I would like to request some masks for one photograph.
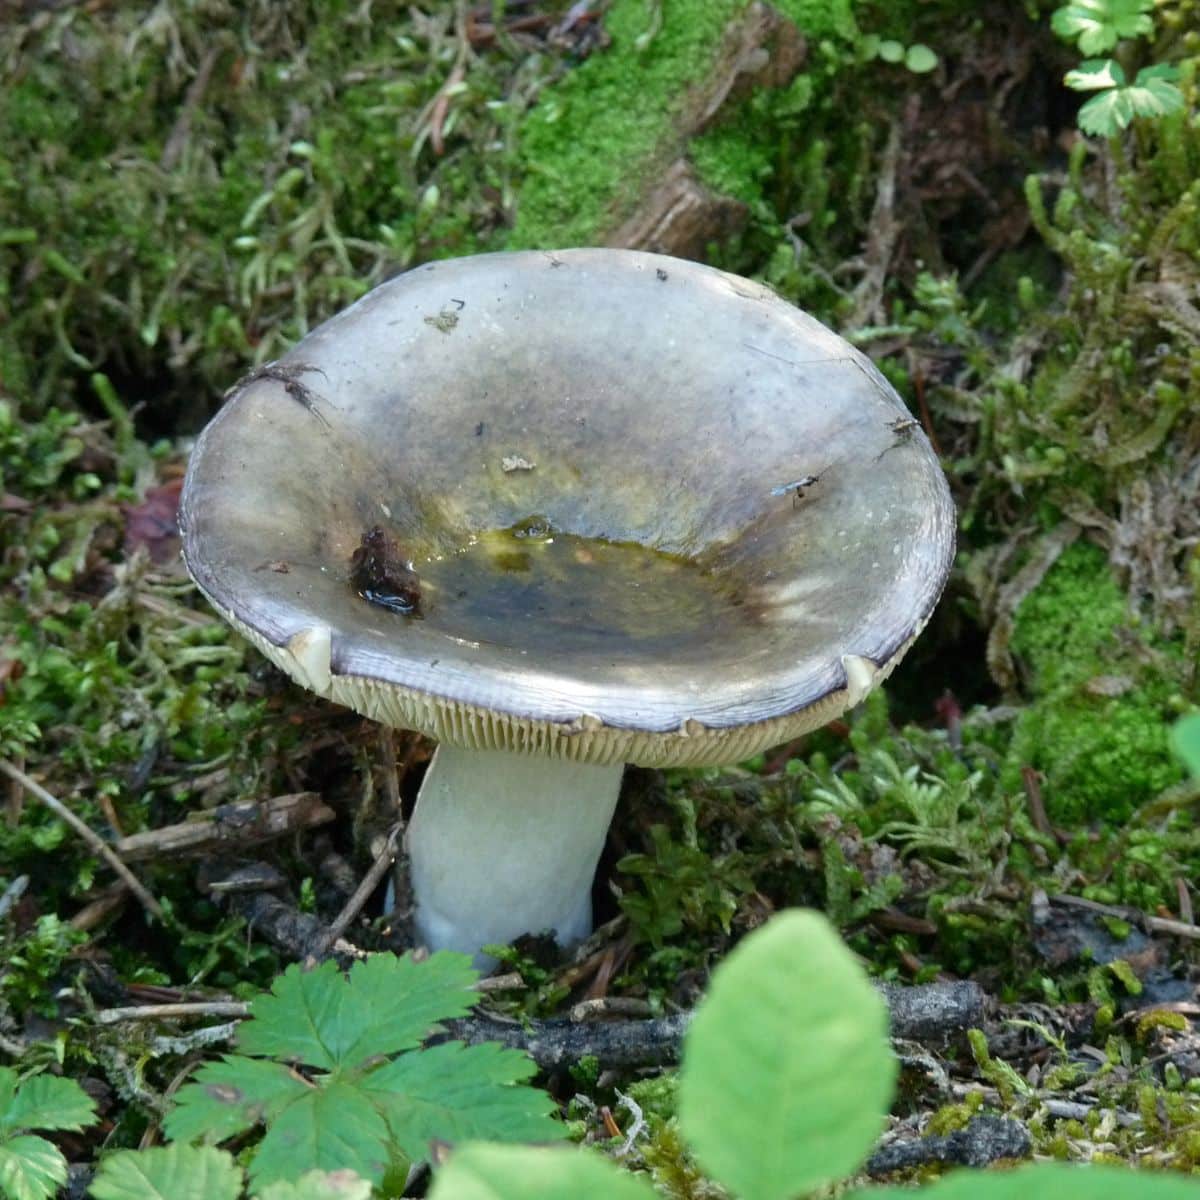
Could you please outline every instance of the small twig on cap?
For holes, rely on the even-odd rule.
[[[397,823],[392,828],[382,848],[356,890],[335,919],[320,938],[313,945],[308,960],[310,965],[323,958],[336,941],[343,935],[362,909],[391,866],[396,856],[400,838],[403,832],[403,824]]]
[[[155,918],[165,923],[166,917],[160,905],[122,860],[88,825],[37,782],[7,761],[0,759],[0,770],[46,806],[61,820],[75,830],[94,851],[105,860],[125,882],[145,909]]]

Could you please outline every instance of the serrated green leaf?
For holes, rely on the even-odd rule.
[[[1200,713],[1193,713],[1179,719],[1170,730],[1169,739],[1171,749],[1195,779],[1200,780]]]
[[[97,1200],[236,1200],[242,1193],[243,1173],[229,1153],[210,1147],[198,1147],[177,1144],[140,1151],[120,1151],[107,1156],[102,1161],[88,1193]]]
[[[1081,91],[1097,90],[1123,85],[1126,77],[1120,64],[1110,58],[1083,61],[1076,69],[1068,72],[1064,78],[1065,84],[1074,90]]]
[[[1095,1166],[1077,1166],[1061,1164],[1037,1164],[1006,1171],[962,1171],[952,1174],[921,1190],[921,1200],[1028,1200],[1041,1197],[1052,1197],[1056,1200],[1194,1200],[1198,1193],[1196,1182],[1183,1176],[1154,1171]],[[854,1193],[846,1200],[912,1200],[914,1193],[906,1188],[872,1188]]]
[[[249,1167],[252,1182],[257,1189],[315,1169],[331,1171],[351,1168],[374,1185],[381,1181],[389,1161],[387,1125],[368,1097],[354,1085],[332,1078],[325,1086],[312,1089],[303,1097],[287,1106],[271,1124]]]
[[[357,1175],[353,1170],[331,1172],[315,1171],[306,1174],[296,1182],[282,1182],[271,1184],[255,1196],[255,1200],[370,1200],[371,1184]]]
[[[850,1174],[869,1153],[884,1123],[897,1073],[887,1038],[887,1007],[827,920],[815,912],[794,910],[780,914],[743,941],[717,969],[686,1036],[679,1085],[679,1124],[699,1163],[714,1179],[744,1200],[785,1200]]]
[[[1083,54],[1104,53],[1113,47],[1123,38],[1143,36],[1153,32],[1153,22],[1149,14],[1153,6],[1153,0],[1074,0],[1056,10],[1051,19],[1051,26],[1056,34],[1066,40],[1074,40]]]
[[[436,1175],[429,1200],[565,1200],[653,1200],[657,1193],[642,1179],[625,1173],[594,1152],[575,1149],[546,1149],[530,1147],[507,1147],[481,1144],[459,1147]]]
[[[340,1066],[355,1066],[372,1057],[415,1047],[442,1020],[466,1014],[479,998],[470,988],[478,977],[466,955],[440,952],[419,963],[407,956],[377,955],[353,966],[346,980],[332,961],[306,972],[294,964],[275,980],[270,992],[251,1002],[251,1018],[239,1028],[238,1045],[245,1052],[332,1070]]]
[[[1134,114],[1127,92],[1128,88],[1115,88],[1092,97],[1080,108],[1077,118],[1080,129],[1091,135],[1109,137],[1113,136],[1128,126]]]
[[[1158,66],[1140,70],[1133,85],[1126,89],[1135,115],[1155,118],[1182,111],[1185,106],[1183,94],[1171,81],[1172,76]]]
[[[404,1055],[367,1076],[361,1085],[385,1114],[395,1142],[410,1159],[425,1158],[433,1138],[454,1143],[477,1139],[506,1142],[555,1140],[566,1135],[564,1126],[550,1117],[554,1102],[544,1092],[517,1084],[531,1076],[536,1068],[525,1054],[490,1043],[469,1047],[452,1041],[415,1054]]]
[[[0,1193],[8,1200],[45,1200],[54,1195],[67,1179],[67,1163],[60,1151],[46,1139],[31,1135],[23,1135],[6,1140],[0,1147]]]
[[[918,43],[908,47],[905,56],[905,66],[911,72],[920,74],[929,72],[935,69],[938,63],[938,56],[929,46]]]
[[[282,1064],[230,1055],[220,1061],[202,1064],[192,1081],[181,1088],[176,1096],[176,1104],[163,1121],[166,1134],[173,1141],[190,1142],[202,1137],[215,1142],[237,1135],[275,1117],[289,1104],[307,1095],[313,1089]]]
[[[445,1020],[467,1014],[479,1000],[479,993],[472,989],[479,976],[466,955],[443,950],[418,963],[409,954],[399,958],[380,954],[352,965],[349,976],[351,1004],[347,1014],[356,1022],[359,1037],[352,1039],[341,1055],[348,1066],[374,1055],[388,1055],[417,1046]]]
[[[15,1094],[19,1081],[19,1075],[17,1071],[11,1068],[0,1068],[0,1120],[4,1119],[14,1100]]]
[[[0,1137],[17,1130],[28,1129],[61,1130],[78,1130],[94,1121],[96,1114],[95,1103],[74,1080],[43,1074],[28,1078],[21,1083],[14,1097],[9,1091],[7,1104],[0,1112]]]
[[[261,1055],[332,1070],[338,1063],[335,1047],[329,1045],[325,1039],[342,1028],[341,1014],[347,995],[346,985],[335,962],[327,961],[307,972],[295,963],[273,981],[270,992],[256,997],[251,1003],[251,1017],[239,1026],[237,1044],[247,1054]]]

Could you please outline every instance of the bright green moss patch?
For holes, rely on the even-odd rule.
[[[595,55],[545,93],[523,127],[521,157],[526,176],[509,245],[513,248],[591,244],[603,227],[611,228],[675,149],[671,125],[690,85],[702,76],[731,17],[743,7],[746,0],[689,0],[669,5],[662,13],[661,26],[655,30],[650,8],[640,0],[617,0],[604,19],[613,44],[602,54]]]
[[[543,94],[522,129],[521,160],[526,173],[510,247],[588,244],[621,222],[644,188],[683,147],[674,124],[691,88],[702,81],[729,23],[745,8],[746,0],[678,0],[661,8],[661,21],[642,0],[617,0],[604,19],[613,42]],[[810,88],[803,75],[778,98],[760,91],[754,99],[763,101],[750,124],[742,117],[730,121],[730,134],[716,133],[694,155],[702,177],[719,191],[752,201],[761,195],[758,179],[771,170],[770,144],[777,132],[774,119],[789,110],[802,111]],[[850,0],[784,0],[775,6],[813,42],[826,37],[854,38],[857,32]]]
[[[1034,701],[1018,720],[1009,759],[1014,768],[1029,764],[1044,775],[1044,798],[1051,817],[1068,825],[1100,817],[1119,822],[1182,776],[1169,753],[1166,734],[1173,716],[1169,674],[1146,664],[1172,652],[1158,647],[1151,650],[1132,626],[1126,600],[1099,548],[1079,543],[1066,551],[1038,588],[1019,606],[1012,646],[1026,666]]]
[[[250,361],[274,357],[314,325],[394,270],[429,257],[474,253],[489,246],[511,196],[512,126],[548,72],[549,56],[532,54],[524,62],[481,52],[440,114],[441,155],[432,148],[434,100],[460,55],[452,4],[427,14],[407,5],[369,12],[350,0],[280,6],[257,0],[244,5],[74,6],[11,33],[21,44],[0,48],[0,388],[48,407],[100,369],[127,402],[161,403],[164,391],[190,396],[197,420]]]

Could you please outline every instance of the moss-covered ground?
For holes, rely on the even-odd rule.
[[[337,814],[329,826],[252,852],[280,874],[287,904],[328,921],[347,898],[339,864],[360,876],[389,817],[394,749],[404,803],[412,800],[430,747],[414,736],[381,753],[373,728],[294,689],[208,610],[180,568],[172,521],[190,441],[233,382],[389,274],[438,256],[588,243],[618,224],[654,173],[683,153],[707,185],[747,206],[743,229],[708,246],[707,261],[762,279],[873,354],[938,446],[960,510],[960,556],[938,614],[886,690],[845,721],[730,771],[632,772],[603,868],[599,918],[619,921],[610,951],[585,978],[517,949],[525,986],[495,999],[506,1010],[549,1016],[586,991],[646,1000],[655,1011],[693,1002],[712,961],[777,907],[821,906],[877,975],[904,982],[972,977],[1034,1024],[945,1056],[977,1089],[934,1119],[944,1132],[983,1102],[1024,1116],[1045,1154],[1139,1158],[1169,1169],[1200,1170],[1198,1056],[1188,1031],[1122,1015],[1165,998],[1195,1018],[1199,788],[1168,750],[1169,726],[1200,703],[1200,4],[1159,0],[1136,60],[1176,64],[1187,109],[1105,140],[1081,138],[1062,76],[1079,58],[1050,32],[1051,2],[779,0],[808,42],[805,66],[790,85],[742,94],[701,135],[682,141],[673,120],[743,0],[611,0],[574,21],[567,4],[279,3],[37,4],[6,9],[0,61],[0,758],[34,778],[109,842],[228,802],[314,790]],[[88,844],[22,787],[1,779],[0,1052],[27,1066],[52,1062],[105,1095],[105,1145],[137,1145],[184,1060],[143,1054],[86,1019],[91,1008],[138,999],[237,996],[267,984],[287,959],[175,860],[138,864],[166,917],[150,920]],[[670,1124],[670,1085],[639,1084],[654,1138],[641,1160],[671,1196],[701,1195]],[[1086,951],[1050,954],[1030,915],[1042,892],[1106,905]],[[931,46],[938,65],[920,75],[877,54],[878,37]],[[388,944],[381,892],[353,933],[367,947]],[[1040,1101],[1046,1093],[1086,1096],[1089,1116],[1056,1121]],[[575,1081],[604,1103],[614,1079]],[[1006,1055],[1022,1072],[1020,1088],[995,1064]]]

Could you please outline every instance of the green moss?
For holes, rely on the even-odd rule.
[[[544,93],[523,127],[521,157],[526,176],[510,247],[587,244],[621,221],[647,181],[682,148],[673,123],[693,84],[702,79],[728,24],[745,6],[748,0],[674,0],[655,16],[644,0],[616,0],[604,21],[613,43]],[[736,132],[699,139],[695,154],[702,176],[719,191],[752,201],[761,195],[755,181],[771,169],[772,122],[759,120],[751,133],[743,118],[729,123]],[[858,36],[850,0],[784,0],[776,5],[813,42],[823,38]],[[763,101],[776,113],[803,110],[810,86],[803,75],[777,98]]]
[[[653,176],[656,162],[673,151],[672,122],[691,84],[703,74],[730,19],[747,0],[684,0],[667,6],[656,31],[649,6],[641,0],[617,0],[604,20],[613,43],[544,93],[523,127],[521,158],[526,175],[515,225],[508,244],[512,247],[584,245],[595,241],[602,226],[612,225],[636,198],[645,179]]]
[[[1172,654],[1169,647],[1151,647],[1132,625],[1126,600],[1099,548],[1079,543],[1066,551],[1038,588],[1018,608],[1012,646],[1027,668],[1033,702],[1019,717],[1009,757],[1010,774],[1028,764],[1043,774],[1046,808],[1053,819],[1069,826],[1100,817],[1119,822],[1182,776],[1169,753],[1166,733],[1173,716],[1170,677],[1148,665],[1157,656]],[[1113,689],[1088,684],[1100,677],[1121,681]]]
[[[486,249],[500,221],[512,167],[511,125],[549,68],[548,56],[518,65],[497,52],[473,55],[469,80],[445,108],[443,153],[430,148],[431,103],[453,69],[457,48],[452,6],[429,16],[408,5],[370,14],[349,0],[279,6],[254,0],[242,6],[172,5],[154,10],[74,7],[32,29],[15,20],[0,33],[0,255],[0,388],[58,403],[99,369],[131,403],[174,386],[202,410],[254,359],[269,358],[397,267],[419,259]]]

